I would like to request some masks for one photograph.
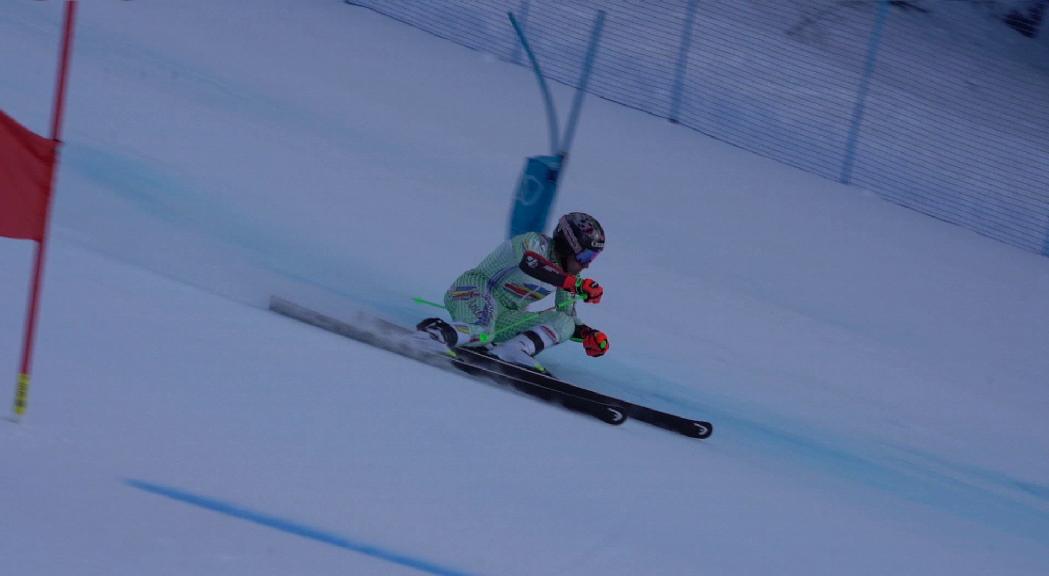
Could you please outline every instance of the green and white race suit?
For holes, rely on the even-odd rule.
[[[556,262],[552,240],[542,234],[529,232],[511,238],[500,245],[477,266],[460,275],[446,293],[444,301],[453,321],[453,327],[463,335],[459,340],[464,346],[476,346],[491,342],[498,343],[531,329],[543,331],[544,339],[557,343],[569,340],[581,323],[576,316],[574,295],[561,287],[568,276]],[[548,296],[555,292],[555,307],[539,312],[528,312],[527,307]]]

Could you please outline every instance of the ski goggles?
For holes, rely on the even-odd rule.
[[[586,249],[574,255],[574,257],[579,263],[583,265],[588,265],[600,254],[600,250]]]

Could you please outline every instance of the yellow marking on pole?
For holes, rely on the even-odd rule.
[[[25,373],[19,373],[14,409],[16,415],[21,416],[25,414],[27,403],[28,391],[30,383],[30,376]]]

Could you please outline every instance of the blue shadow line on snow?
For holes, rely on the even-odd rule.
[[[158,169],[147,166],[144,161],[138,161],[93,146],[73,141],[64,143],[62,155],[63,168],[71,170],[124,200],[131,203],[140,210],[153,216],[171,220],[171,200],[180,197],[183,186],[174,179],[163,174]]]
[[[899,448],[883,447],[861,442],[829,439],[820,440],[808,430],[793,431],[776,423],[762,423],[741,418],[730,417],[718,422],[723,433],[728,429],[733,429],[748,441],[761,448],[774,450],[784,459],[798,459],[903,499],[980,523],[1014,535],[1041,541],[1049,527],[1049,511],[1034,506],[1016,493],[1017,487],[1029,496],[1040,496],[1038,485],[1018,482],[1005,476],[985,472],[978,476],[975,471],[936,460],[934,456],[908,452]]]
[[[265,229],[252,223],[236,208],[221,200],[221,196],[159,162],[116,152],[77,142],[67,142],[63,152],[63,165],[118,198],[130,204],[143,213],[158,219],[202,232],[231,244],[265,252],[272,249]]]
[[[603,372],[601,380],[609,393],[655,408],[712,420],[719,431],[713,438],[731,437],[737,448],[746,446],[786,461],[795,461],[915,503],[989,526],[1010,534],[1041,541],[1049,529],[1049,486],[1019,480],[1001,473],[955,462],[905,447],[884,445],[876,441],[830,435],[807,424],[752,407],[734,406],[725,399],[693,389],[629,364],[617,363],[614,370]],[[558,373],[573,372],[558,366]]]
[[[131,487],[215,512],[294,535],[366,555],[371,557],[439,576],[469,576],[469,573],[441,566],[434,563],[346,538],[337,534],[247,509],[234,504],[190,493],[185,491],[140,480],[128,479],[123,482]]]
[[[203,235],[240,249],[257,264],[278,275],[297,282],[319,287],[344,298],[376,308],[383,304],[368,295],[382,292],[383,286],[374,282],[368,283],[369,274],[347,277],[339,271],[360,266],[352,261],[342,261],[319,255],[317,248],[278,238],[263,226],[254,224],[203,187],[155,162],[101,149],[81,143],[68,142],[63,153],[63,165],[145,215],[187,230],[195,230]]]

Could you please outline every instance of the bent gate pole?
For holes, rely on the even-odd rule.
[[[69,64],[71,51],[76,4],[76,0],[67,0],[65,5],[63,35],[53,112],[50,137],[56,144],[55,162],[52,166],[51,185],[48,196],[43,235],[35,248],[34,268],[24,334],[21,364],[18,378],[14,409],[16,418],[24,416],[27,406],[35,335],[40,303],[40,298],[50,223],[50,216],[54,193],[54,185],[58,162],[58,145],[61,140],[61,132]]]

